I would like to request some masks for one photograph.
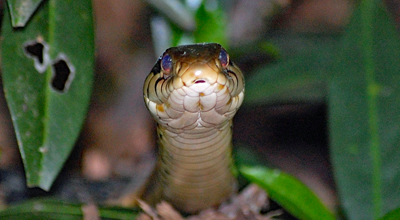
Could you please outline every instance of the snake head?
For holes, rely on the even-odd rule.
[[[194,128],[198,126],[214,126],[223,124],[231,120],[243,101],[244,93],[244,78],[239,68],[231,61],[229,56],[225,49],[220,45],[215,43],[198,44],[178,46],[167,49],[157,61],[151,72],[146,79],[144,86],[144,97],[146,105],[153,116],[159,124],[170,127],[171,130],[177,130],[187,128]]]

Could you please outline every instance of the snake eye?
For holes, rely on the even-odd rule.
[[[221,63],[222,67],[226,68],[228,66],[229,62],[229,56],[225,50],[226,49],[222,49],[220,50],[219,59]]]
[[[170,71],[171,73],[172,65],[173,65],[171,56],[167,54],[166,54],[162,57],[161,62],[161,67],[163,71],[164,77],[165,79],[168,75],[169,77]]]

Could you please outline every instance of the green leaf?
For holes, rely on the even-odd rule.
[[[11,18],[12,26],[15,27],[24,27],[36,10],[43,1],[44,0],[7,0],[7,2],[9,9]]]
[[[398,208],[396,209],[392,211],[391,211],[381,218],[378,219],[381,220],[396,220],[400,219],[400,208]]]
[[[335,220],[334,215],[324,206],[316,195],[305,185],[293,177],[279,170],[262,167],[240,167],[240,173],[250,181],[257,184],[265,190],[266,190],[270,198],[278,203],[286,210],[296,217],[303,220]]]
[[[197,27],[194,33],[194,37],[196,42],[200,43],[207,42],[214,42],[223,45],[226,49],[228,45],[227,32],[227,21],[225,13],[221,8],[218,1],[203,1],[203,2],[198,9],[195,16]]]
[[[243,104],[249,105],[280,102],[323,101],[327,94],[326,88],[328,78],[332,74],[331,67],[333,63],[333,52],[338,43],[336,36],[295,36],[289,35],[279,41],[272,39],[272,43],[281,48],[281,53],[282,59],[275,63],[266,65],[258,69],[250,76],[246,78],[246,97]],[[295,45],[287,49],[288,45]],[[295,47],[299,51],[293,51]]]
[[[33,219],[32,220],[40,219],[47,220],[78,220],[83,219],[84,215],[83,210],[86,206],[83,204],[78,204],[66,202],[61,201],[53,199],[37,199],[35,200],[27,201],[21,204],[13,206],[7,209],[0,212],[0,219],[7,220],[18,220],[22,219],[27,220]],[[97,207],[99,216],[103,219],[125,220],[130,220],[135,219],[139,212],[137,209],[133,209],[113,207]]]
[[[2,63],[4,91],[11,114],[26,174],[28,187],[38,186],[48,191],[70,153],[78,136],[85,117],[90,99],[93,78],[94,56],[94,41],[93,26],[90,0],[72,1],[64,1],[50,0],[43,3],[25,28],[12,28],[8,12],[4,16],[2,35]]]
[[[362,2],[356,10],[345,34],[337,56],[337,62],[336,73],[332,79],[329,91],[329,118],[332,161],[339,194],[344,210],[349,219],[375,219],[387,212],[399,206],[400,190],[400,164],[398,158],[400,158],[400,108],[399,104],[400,96],[400,90],[399,86],[400,76],[398,72],[400,68],[400,40],[393,21],[388,15],[381,1],[367,0]]]

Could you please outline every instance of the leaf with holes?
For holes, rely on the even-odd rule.
[[[65,1],[49,0],[42,3],[28,24],[23,28],[13,28],[10,19],[10,12],[6,10],[3,22],[2,31],[3,36],[2,47],[2,62],[4,91],[11,114],[26,174],[28,186],[38,186],[46,190],[49,189],[72,149],[77,138],[86,115],[92,88],[94,60],[94,41],[93,26],[90,0],[74,1]]]

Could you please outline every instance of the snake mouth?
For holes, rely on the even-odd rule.
[[[201,83],[206,83],[206,80],[202,79],[196,79],[198,80],[194,80],[195,85],[196,84]]]

